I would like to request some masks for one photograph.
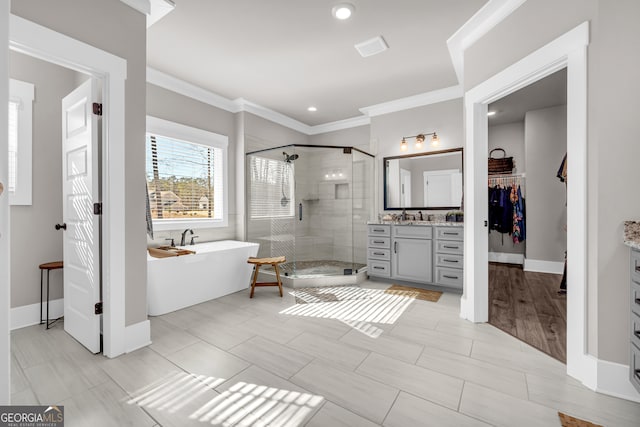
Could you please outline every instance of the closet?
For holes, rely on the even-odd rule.
[[[513,157],[513,169],[488,176],[489,290],[489,323],[561,361],[566,362],[566,296],[561,290],[566,249],[566,186],[558,179],[559,167],[566,154],[566,70],[562,70],[489,105],[489,111],[496,111],[489,119],[489,150],[503,149],[506,157]]]

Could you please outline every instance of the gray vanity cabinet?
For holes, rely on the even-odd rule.
[[[387,279],[462,289],[463,277],[463,227],[450,225],[436,225],[370,224],[368,228],[367,263],[369,276]]]
[[[392,254],[391,271],[392,277],[397,279],[425,283],[431,283],[433,278],[433,273],[432,262],[433,256],[432,245],[432,227],[424,226],[394,226],[392,229],[392,245],[391,250]]]
[[[445,226],[437,227],[435,229],[435,282],[437,285],[459,289],[463,289],[463,243],[464,229],[460,227]]]
[[[631,382],[636,389],[640,392],[640,250],[633,248],[631,251],[631,278],[630,289],[631,293],[630,297],[630,319],[631,323],[630,334],[630,378]]]

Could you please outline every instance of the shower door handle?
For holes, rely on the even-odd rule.
[[[303,211],[303,207],[302,203],[299,203],[299,220],[302,221]]]

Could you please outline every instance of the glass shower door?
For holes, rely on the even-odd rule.
[[[285,256],[287,261],[281,269],[289,275],[295,265],[296,256],[295,237],[295,172],[292,158],[295,153],[293,149],[286,151],[280,149],[265,150],[247,155],[246,159],[247,181],[247,240],[260,244],[258,256],[263,257]]]

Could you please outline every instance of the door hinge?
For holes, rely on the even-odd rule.
[[[96,302],[94,306],[94,312],[97,316],[98,315],[103,313],[103,303],[101,302]]]
[[[94,103],[92,104],[93,110],[93,114],[100,116],[102,116],[102,111],[103,106],[102,103]]]
[[[102,215],[102,203],[100,202],[96,202],[98,203],[94,203],[93,207],[94,213],[94,215]]]

